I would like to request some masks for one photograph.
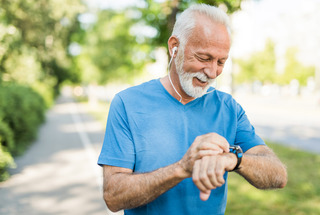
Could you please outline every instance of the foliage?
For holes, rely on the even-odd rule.
[[[14,162],[12,157],[5,149],[1,144],[1,134],[0,137],[0,182],[5,180],[9,177],[9,173],[5,170],[9,167],[14,165]]]
[[[301,64],[296,58],[297,50],[293,48],[288,48],[286,55],[286,65],[283,73],[276,72],[276,63],[275,46],[273,42],[269,40],[266,44],[265,50],[253,53],[249,59],[238,59],[234,61],[240,66],[240,72],[237,74],[235,74],[235,81],[238,83],[250,82],[259,81],[263,83],[274,83],[282,85],[288,84],[295,79],[299,81],[300,85],[306,85],[308,78],[315,75],[315,67],[307,67]]]
[[[260,81],[264,83],[268,82],[272,82],[276,81],[276,58],[274,48],[275,50],[275,46],[273,42],[269,40],[266,45],[265,49],[262,51],[257,52],[252,54],[252,55],[249,59],[243,60],[236,60],[236,61],[240,67],[240,72],[237,74],[235,74],[235,81],[239,83],[247,82]]]
[[[83,81],[88,82],[97,82],[101,84],[114,79],[119,79],[126,80],[130,79],[133,75],[137,75],[141,70],[145,62],[147,57],[144,50],[149,48],[145,45],[137,43],[136,38],[130,31],[135,23],[133,19],[128,19],[124,13],[119,13],[109,10],[103,10],[98,13],[98,17],[97,21],[93,27],[87,31],[85,40],[86,44],[83,48],[82,53],[77,58],[77,62],[82,72]]]
[[[21,154],[35,137],[39,126],[44,120],[45,103],[42,97],[29,87],[27,87],[15,84],[9,84],[8,83],[0,85],[0,162],[0,181],[4,180],[9,176],[6,168],[14,165],[13,156],[16,155]]]
[[[0,125],[0,142],[3,147],[9,151],[14,151],[14,146],[15,148],[14,142],[13,133],[11,129],[6,122],[3,121],[3,116],[1,113],[0,120],[1,118]],[[2,112],[2,107],[1,110]]]
[[[291,80],[295,79],[299,81],[300,85],[304,86],[307,85],[307,81],[309,77],[315,76],[315,67],[308,67],[301,64],[296,58],[297,50],[294,48],[289,48],[286,53],[286,66],[283,73],[280,78],[279,81],[280,84],[289,84]]]
[[[2,125],[0,134],[4,135],[1,139],[3,146],[5,146],[12,155],[16,155],[22,152],[36,135],[38,126],[44,121],[45,102],[42,97],[29,87],[26,87],[15,84],[7,84],[0,86],[0,109]],[[11,131],[13,135],[12,139]]]
[[[13,163],[12,156],[22,152],[36,135],[37,129],[40,124],[44,119],[44,113],[45,107],[52,105],[55,93],[57,94],[60,86],[65,80],[78,81],[78,77],[77,71],[69,69],[72,63],[71,57],[68,52],[68,47],[72,40],[72,36],[79,28],[78,15],[84,8],[80,0],[70,0],[66,1],[60,0],[30,0],[26,1],[22,0],[0,0],[0,114],[0,180],[5,179],[8,175],[6,171],[6,167]]]
[[[29,87],[21,86],[21,85],[5,83],[5,84],[0,85],[0,157],[0,181],[5,180],[9,175],[7,171],[7,168],[14,165],[13,156],[21,154],[35,137],[39,126],[44,120],[44,112],[46,108],[45,102],[41,96]]]
[[[9,176],[7,169],[8,167],[12,167],[14,164],[13,158],[8,149],[13,150],[14,147],[13,134],[11,130],[7,124],[3,121],[2,117],[3,117],[1,113],[0,114],[0,182],[6,180]]]
[[[63,0],[37,0],[39,1],[31,0],[27,1],[21,0],[0,0],[1,7],[0,14],[0,81],[12,81],[29,85],[36,81],[47,85],[49,89],[54,87],[57,91],[63,81],[67,79],[77,81],[77,75],[71,72],[75,72],[69,69],[71,62],[67,49],[71,41],[71,36],[77,29],[79,25],[77,18],[78,14],[83,11],[83,7],[79,0],[61,1]],[[63,2],[64,6],[60,7]]]
[[[275,214],[292,215],[290,214],[309,215],[314,215],[319,214],[320,208],[320,189],[319,182],[320,172],[318,168],[320,165],[320,156],[318,155],[300,151],[276,144],[267,143],[287,166],[288,176],[288,182],[285,188],[281,190],[259,190],[253,187],[241,177],[239,175],[231,173],[228,180],[229,186],[227,209],[226,214],[235,214],[239,215],[254,214],[264,215]]]

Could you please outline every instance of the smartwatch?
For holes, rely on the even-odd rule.
[[[237,163],[234,169],[230,171],[234,171],[239,169],[239,166],[241,163],[243,155],[243,152],[240,146],[238,145],[230,145],[229,148],[229,152],[235,154],[237,158]]]

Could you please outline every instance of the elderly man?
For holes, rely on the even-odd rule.
[[[230,29],[227,15],[218,8],[203,4],[191,6],[178,17],[171,36],[168,41],[168,47],[173,61],[168,75],[160,79],[150,81],[141,85],[130,88],[117,94],[111,103],[104,142],[98,162],[103,167],[104,185],[104,199],[110,210],[115,211],[124,209],[126,214],[224,214],[227,200],[227,180],[228,172],[235,171],[246,179],[250,184],[261,189],[281,188],[285,186],[287,179],[285,167],[275,155],[256,134],[243,109],[230,95],[219,91],[209,86],[213,80],[221,74],[230,50]]]

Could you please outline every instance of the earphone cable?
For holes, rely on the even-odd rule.
[[[172,86],[174,90],[180,98],[179,102],[183,101],[182,100],[182,97],[178,92],[174,86],[171,79],[170,67],[173,59],[174,53],[173,54],[169,62],[168,67],[168,74],[169,80],[171,84],[171,86]]]

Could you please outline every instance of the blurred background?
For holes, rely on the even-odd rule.
[[[53,198],[60,199],[75,199],[73,203],[65,204],[61,210],[53,214],[72,214],[76,211],[68,210],[83,201],[83,193],[95,189],[97,193],[88,200],[92,208],[90,212],[80,207],[76,214],[104,214],[107,210],[101,200],[101,171],[94,166],[102,144],[109,103],[118,91],[167,74],[168,57],[167,42],[176,18],[185,9],[193,3],[205,3],[217,6],[230,15],[232,27],[232,49],[223,73],[218,79],[217,88],[233,95],[245,109],[250,120],[260,135],[288,166],[289,178],[288,186],[282,191],[257,191],[241,178],[232,175],[229,182],[229,194],[227,214],[320,214],[320,186],[317,180],[320,176],[320,32],[320,0],[171,0],[121,0],[117,1],[105,0],[0,0],[0,182],[0,201],[0,214],[16,214],[27,209],[30,214],[46,214]],[[91,174],[94,178],[82,181],[77,189],[78,195],[66,194],[65,189],[38,198],[49,200],[44,203],[36,203],[40,191],[32,188],[25,190],[26,184],[16,185],[25,175],[24,170],[30,168],[39,174],[40,170],[38,164],[49,158],[63,152],[71,159],[66,161],[72,170],[76,157],[75,150],[85,150],[87,155],[82,158],[93,165],[79,170],[78,175]],[[29,180],[40,181],[45,178],[50,185],[50,176],[35,176],[31,174]],[[75,136],[50,143],[49,139],[53,140],[72,131]],[[61,160],[59,156],[47,161],[48,165]],[[94,185],[87,186],[85,191],[80,188],[93,179]],[[75,182],[71,178],[65,188],[70,188]],[[65,180],[68,176],[64,173],[57,180]],[[21,201],[12,202],[20,197]],[[52,192],[44,189],[40,192]],[[62,186],[57,184],[55,190]]]

